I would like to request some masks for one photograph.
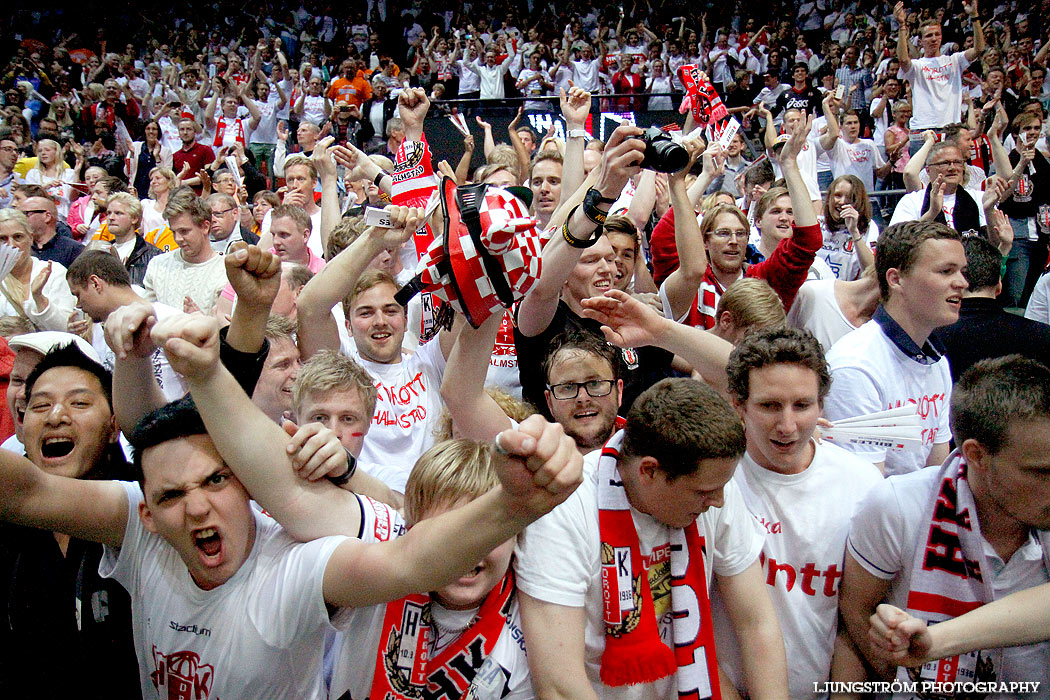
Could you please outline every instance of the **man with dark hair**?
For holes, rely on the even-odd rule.
[[[828,352],[828,361],[834,381],[826,403],[826,415],[831,421],[913,404],[922,422],[922,445],[917,448],[894,449],[870,448],[849,443],[847,449],[876,464],[887,474],[905,473],[943,462],[949,453],[948,406],[951,393],[951,380],[948,361],[929,338],[936,328],[956,323],[967,282],[963,274],[967,262],[959,233],[944,224],[932,221],[911,221],[890,226],[878,237],[876,266],[881,302],[870,321],[842,337]]]
[[[930,623],[941,622],[1012,593],[1050,582],[1050,370],[1039,363],[1016,355],[978,362],[960,380],[951,399],[951,426],[958,448],[942,466],[890,478],[874,487],[851,522],[839,612],[856,644],[884,679],[895,669],[875,652],[868,634],[869,618],[879,603],[888,603]],[[975,651],[915,670],[896,668],[897,680],[918,682],[992,681],[1002,683],[1021,681],[1050,683],[1050,645],[1042,643],[1021,647]]]
[[[367,543],[356,537],[324,537],[299,545],[291,537],[311,538],[308,528],[316,526],[320,491],[295,489],[287,435],[253,406],[232,375],[219,364],[218,328],[215,320],[194,314],[161,322],[151,330],[152,341],[163,347],[189,379],[200,418],[191,404],[161,409],[143,420],[134,435],[141,483],[79,481],[49,474],[20,457],[0,451],[0,511],[7,520],[66,531],[107,545],[101,572],[125,585],[135,602],[133,622],[141,688],[149,696],[178,694],[188,682],[207,688],[211,696],[319,699],[327,695],[321,671],[325,637],[333,628],[329,608],[362,608],[445,585],[571,493],[580,479],[580,460],[557,429],[538,420],[502,436],[499,446],[508,456],[495,459],[501,483],[473,502],[412,529],[393,543],[381,543],[381,525],[393,525],[393,513],[347,491],[341,496],[351,507],[337,509],[345,532],[363,533]],[[316,517],[290,534],[254,507],[235,473],[241,474],[268,511],[285,520],[311,512]],[[259,464],[280,466],[263,474]]]
[[[52,532],[45,522],[0,525],[0,607],[3,611],[0,642],[6,653],[0,657],[0,691],[6,697],[139,697],[135,674],[130,598],[120,585],[97,574],[104,548],[86,538]],[[87,356],[73,342],[48,352],[26,379],[27,408],[22,432],[29,461],[49,477],[81,480],[126,479],[130,474],[120,446],[111,401],[111,378],[108,371]],[[61,659],[64,673],[55,674],[56,659]]]
[[[799,109],[808,114],[817,114],[821,113],[822,99],[820,94],[811,84],[808,65],[803,62],[796,62],[792,69],[792,85],[777,98],[775,108],[771,110],[774,114],[781,115],[788,109]]]
[[[968,266],[963,273],[968,283],[968,289],[963,295],[958,322],[934,330],[933,337],[944,349],[949,361],[953,381],[957,381],[972,365],[981,360],[1016,353],[1035,360],[1046,361],[1050,358],[1050,326],[1005,311],[997,299],[1002,289],[1002,256],[996,247],[983,238],[971,237],[962,241]]]
[[[92,250],[81,255],[66,273],[66,281],[72,294],[77,298],[77,305],[94,323],[104,323],[113,311],[128,304],[151,304],[158,321],[179,311],[160,302],[150,302],[136,292],[125,267],[115,255],[106,251]],[[186,394],[187,388],[181,377],[173,371],[162,353],[158,349],[152,356],[153,373],[167,400],[173,400]],[[93,339],[93,345],[100,356],[112,367],[114,359],[113,353],[106,344],[101,332],[96,332]]]
[[[615,434],[603,450],[584,457],[591,466],[581,487],[563,504],[531,526],[518,540],[516,571],[529,663],[537,696],[594,699],[600,697],[665,698],[692,692],[694,697],[717,695],[719,682],[708,596],[710,581],[716,582],[743,650],[748,688],[751,698],[784,697],[788,676],[780,631],[757,561],[763,539],[730,478],[745,447],[743,427],[728,403],[707,386],[691,379],[664,379],[641,394],[630,409],[625,429]]]
[[[822,346],[808,331],[786,328],[760,331],[747,336],[731,355],[727,369],[731,399],[743,422],[748,448],[733,477],[750,512],[767,532],[761,562],[784,636],[787,655],[792,661],[789,670],[790,697],[809,697],[814,686],[829,680],[838,632],[838,596],[846,537],[855,507],[882,478],[876,467],[827,441],[819,442],[812,439],[831,381]],[[735,641],[730,634],[718,634],[727,627],[716,623],[716,636],[722,669],[738,684],[741,670]]]

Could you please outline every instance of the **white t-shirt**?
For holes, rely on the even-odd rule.
[[[817,150],[823,152],[819,145],[819,140],[811,136],[803,146],[796,160],[800,172],[809,192],[811,200],[822,200],[817,180]],[[778,179],[783,177],[782,171],[779,159],[773,157],[770,161],[774,168],[775,173]]]
[[[275,145],[277,141],[277,107],[280,99],[275,90],[272,90],[266,101],[254,100],[255,104],[261,114],[261,118],[256,128],[251,133],[250,140],[251,144],[257,143]]]
[[[890,225],[902,222],[918,220],[921,216],[922,205],[925,197],[925,189],[905,194],[899,201],[891,218]],[[954,213],[956,197],[956,193],[944,195],[942,209],[947,225],[954,228]],[[980,225],[986,225],[985,211],[981,205],[982,193],[971,190],[965,190],[976,202]]]
[[[885,462],[886,475],[905,473],[923,468],[934,445],[947,443],[951,437],[948,418],[952,384],[947,357],[942,356],[935,364],[926,365],[916,361],[900,350],[886,335],[877,321],[871,320],[842,338],[827,352],[827,359],[832,378],[831,390],[825,400],[824,414],[831,421],[913,404],[921,419],[923,444],[919,449],[889,450],[882,448],[865,449],[851,444],[845,447],[855,454],[874,463]]]
[[[763,468],[745,454],[733,478],[740,490],[747,508],[766,532],[762,561],[764,577],[780,623],[789,662],[789,689],[791,698],[812,698],[814,684],[828,681],[837,629],[839,588],[843,571],[845,544],[853,511],[873,486],[883,480],[881,473],[871,464],[829,443],[818,443],[810,467],[798,474],[783,475]],[[720,667],[742,688],[742,665],[736,639],[721,604],[714,611],[716,643]]]
[[[866,189],[869,193],[874,190],[874,170],[885,166],[885,160],[871,139],[859,138],[855,143],[848,143],[840,136],[828,152],[832,172],[835,178],[843,175],[850,174],[857,176],[864,184]]]
[[[393,364],[380,364],[363,358],[353,344],[343,349],[345,353],[361,365],[373,379],[378,391],[374,415],[359,458],[360,467],[396,491],[403,493],[408,476],[418,457],[435,442],[434,429],[440,418],[443,405],[440,395],[440,388],[446,362],[437,339],[418,348],[414,354],[402,356],[401,362]]]
[[[835,297],[835,279],[813,280],[805,282],[799,290],[787,316],[788,323],[792,326],[810,331],[818,339],[826,353],[837,340],[856,328],[845,316]]]
[[[874,487],[858,508],[851,525],[847,545],[847,553],[869,573],[879,579],[892,580],[885,602],[903,609],[907,608],[907,598],[913,572],[914,552],[924,545],[929,526],[927,509],[940,470],[933,468],[889,478]],[[984,540],[985,553],[994,571],[985,573],[992,576],[993,595],[996,600],[1017,591],[1050,582],[1050,576],[1043,562],[1040,540],[1049,536],[1049,532],[1032,530],[1026,543],[1017,550],[1007,563],[1002,562],[990,545]],[[1001,682],[1040,681],[1040,691],[1044,696],[1050,679],[1050,641],[1037,644],[1004,649]],[[970,516],[977,519],[977,512]]]
[[[1027,307],[1024,314],[1026,318],[1044,323],[1050,325],[1050,275],[1044,274],[1039,279],[1035,285]]]
[[[816,257],[827,263],[836,278],[848,281],[857,279],[862,271],[855,250],[854,243],[847,228],[832,231],[828,227],[824,216],[818,218],[823,236],[823,244]],[[873,221],[869,221],[868,229],[865,236],[866,240],[877,239],[879,234],[878,225]]]
[[[521,387],[517,353],[514,341],[512,316],[509,310],[504,314],[490,358],[490,362],[485,381],[486,385],[498,387],[516,398],[521,399]]]
[[[303,106],[302,119],[317,125],[321,124],[326,119],[325,106],[325,95],[310,95],[308,94],[303,97]]]
[[[519,590],[537,599],[559,605],[586,609],[585,662],[588,678],[602,700],[637,700],[678,699],[674,674],[651,684],[607,688],[599,680],[600,660],[605,647],[597,495],[597,462],[600,450],[584,456],[585,472],[583,482],[565,502],[531,525],[519,536],[515,564]],[[723,508],[710,508],[698,518],[698,525],[707,542],[705,561],[709,591],[713,575],[729,577],[739,574],[757,559],[763,544],[763,537],[757,524],[747,511],[738,487],[731,481],[725,486]],[[631,514],[639,536],[640,550],[652,591],[667,590],[654,598],[661,638],[665,644],[670,644],[672,625],[668,579],[670,575],[670,528],[633,508]]]
[[[938,128],[961,121],[962,87],[961,75],[970,64],[964,52],[957,52],[947,56],[912,59],[908,70],[898,69],[898,78],[910,81],[912,88],[913,116],[910,121],[910,130]]]
[[[326,696],[321,670],[325,634],[332,630],[323,596],[322,581],[329,558],[345,537],[325,537],[306,544],[295,543],[276,522],[253,509],[256,531],[251,553],[228,582],[207,592],[196,585],[175,549],[159,536],[145,530],[137,509],[143,498],[137,483],[123,483],[128,499],[128,522],[121,549],[106,549],[98,570],[103,577],[115,579],[128,590],[132,600],[133,629],[143,697],[255,697],[320,700]]]
[[[571,61],[573,69],[573,80],[575,85],[592,93],[597,91],[599,84],[600,60],[596,58],[589,61],[583,60],[575,60]]]

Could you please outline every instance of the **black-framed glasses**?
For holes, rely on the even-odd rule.
[[[22,210],[23,214],[27,215],[34,214],[43,214],[48,213],[47,210],[32,209],[34,210]]]
[[[961,167],[965,165],[966,161],[959,159],[951,159],[933,163],[928,163],[928,167],[949,166],[954,166]]]
[[[225,210],[211,213],[211,218],[218,218],[223,216],[235,210],[237,208],[231,208]]]
[[[610,395],[615,380],[607,379],[600,380],[589,380],[585,382],[569,382],[552,385],[547,385],[547,389],[550,390],[554,398],[561,400],[569,400],[577,398],[580,388],[583,387],[588,395],[595,398]]]

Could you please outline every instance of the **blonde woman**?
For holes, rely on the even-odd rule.
[[[165,250],[174,249],[174,240],[163,214],[171,193],[178,185],[177,176],[170,168],[158,166],[153,168],[149,174],[149,198],[141,199],[142,213],[142,218],[140,226],[140,233],[149,242]]]
[[[42,139],[37,144],[36,148],[37,164],[26,173],[25,180],[26,184],[35,184],[43,186],[51,198],[55,201],[60,219],[64,221],[68,214],[70,205],[71,183],[76,181],[76,172],[62,160],[60,146],[56,141],[49,139]]]
[[[0,316],[17,316],[27,320],[40,330],[66,330],[68,321],[76,306],[76,300],[70,292],[65,280],[65,268],[57,262],[41,261],[31,256],[33,236],[26,214],[14,209],[0,209],[0,243],[13,246],[21,251],[21,256],[12,271],[0,283]]]

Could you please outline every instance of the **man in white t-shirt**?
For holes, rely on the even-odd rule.
[[[639,681],[630,668],[608,668],[625,638],[635,637],[633,658],[644,651],[648,656],[666,645],[691,646],[703,641],[704,620],[695,620],[698,613],[709,620],[703,602],[713,579],[729,609],[745,656],[748,689],[752,698],[784,697],[788,677],[779,626],[763,582],[758,558],[763,539],[730,478],[744,449],[743,427],[730,406],[711,389],[691,379],[665,379],[644,392],[631,407],[625,430],[616,434],[603,451],[584,458],[589,466],[584,483],[566,502],[528,528],[519,540],[515,565],[530,668],[538,697],[666,699],[692,689],[696,697],[709,697],[717,686],[717,670],[712,672],[713,643],[690,652],[690,663],[672,658],[668,667],[654,673],[656,680]],[[687,591],[679,591],[695,565],[688,536],[695,528],[706,543],[702,556],[706,580]],[[613,548],[620,530],[608,520],[611,512],[630,514],[620,527],[633,533],[633,545]],[[693,593],[688,604],[677,596],[681,592]],[[688,628],[683,620],[692,617],[696,626]]]
[[[833,176],[837,178],[843,175],[851,174],[859,178],[864,184],[867,192],[874,191],[875,177],[884,178],[890,171],[891,165],[886,162],[873,140],[860,138],[860,117],[854,110],[848,110],[842,117],[841,130],[833,109],[825,114],[828,126],[828,134],[834,134],[836,138],[831,148],[827,150]]]
[[[455,337],[445,329],[433,341],[420,346],[413,355],[402,355],[402,345],[407,323],[406,309],[393,298],[400,287],[389,274],[367,267],[373,259],[387,250],[400,248],[422,225],[422,210],[403,207],[389,207],[393,229],[370,228],[334,258],[302,289],[297,303],[300,347],[304,360],[323,349],[341,350],[363,366],[375,380],[379,392],[372,425],[362,450],[361,462],[364,469],[396,491],[403,492],[408,475],[417,458],[434,443],[433,429],[439,420],[442,406],[440,388],[446,360]],[[347,327],[352,336],[352,345],[341,348],[332,309],[339,302],[343,303]]]
[[[135,291],[125,268],[114,254],[103,251],[88,251],[74,261],[66,275],[66,281],[72,294],[77,298],[77,307],[95,323],[103,324],[112,312],[122,306],[134,303],[150,303],[157,319],[161,320],[180,311],[160,302],[148,302]],[[187,389],[184,379],[173,370],[161,351],[157,350],[150,358],[154,376],[166,399],[170,401],[185,396]],[[100,333],[96,333],[95,349],[110,369],[113,365],[113,355]]]
[[[483,63],[469,62],[465,64],[467,68],[478,75],[480,83],[480,100],[499,100],[505,96],[504,79],[515,57],[512,41],[508,46],[511,53],[501,62],[497,62],[497,47],[493,44],[485,49]]]
[[[912,405],[921,420],[921,446],[900,448],[871,447],[848,443],[845,448],[877,465],[887,474],[905,473],[943,462],[949,451],[948,408],[952,385],[947,358],[928,340],[934,329],[957,322],[963,294],[968,285],[963,274],[966,260],[959,233],[939,222],[917,221],[892,225],[882,232],[877,244],[876,271],[882,303],[870,321],[839,339],[827,354],[834,382],[825,404],[825,413],[831,421]]]
[[[868,635],[869,618],[879,603],[888,603],[930,623],[941,622],[1015,592],[1050,582],[1050,500],[1050,480],[1045,466],[1050,452],[1050,370],[1040,363],[1015,355],[976,363],[960,380],[951,399],[951,424],[958,448],[943,466],[888,478],[874,488],[859,508],[850,527],[840,598],[841,616],[855,643],[883,678],[890,677],[895,665],[876,652]],[[996,681],[1003,683],[1026,681],[1037,683],[1041,693],[1050,680],[1050,642],[1003,649],[986,649],[928,663],[920,669],[897,669],[897,678],[918,682]],[[990,697],[1012,697],[1004,692]]]
[[[748,449],[733,478],[742,493],[745,505],[766,532],[761,562],[784,636],[789,665],[789,686],[791,698],[811,697],[815,685],[829,680],[838,626],[838,596],[846,537],[855,507],[883,477],[873,465],[830,443],[814,441],[813,435],[831,380],[820,344],[806,330],[782,329],[750,334],[731,354],[727,372],[734,404],[744,423]],[[715,629],[722,669],[737,683],[742,670],[735,640],[719,625],[717,608]]]
[[[499,446],[511,456],[495,460],[501,484],[470,504],[433,519],[428,527],[415,528],[394,544],[372,544],[394,521],[391,511],[345,491],[347,506],[336,510],[347,530],[359,537],[325,537],[297,545],[291,537],[310,541],[315,520],[302,525],[298,516],[312,512],[324,515],[314,491],[291,488],[295,479],[286,434],[253,406],[233,377],[218,361],[218,325],[212,318],[182,315],[163,321],[152,329],[152,341],[164,347],[174,367],[186,376],[200,414],[185,400],[150,413],[134,432],[139,483],[75,480],[43,472],[25,459],[9,453],[0,454],[5,518],[21,524],[46,527],[107,545],[100,573],[118,580],[132,595],[135,639],[143,697],[176,694],[186,687],[206,688],[210,697],[324,698],[327,693],[321,674],[325,635],[334,630],[327,608],[366,607],[446,584],[572,492],[580,478],[580,460],[555,427],[538,421],[504,435]],[[300,526],[287,532],[250,503],[248,492],[231,469],[237,470],[271,513]],[[278,467],[263,477],[257,473],[261,464]]]
[[[973,0],[963,6],[973,21],[974,45],[964,52],[958,52],[945,56],[941,56],[942,26],[938,20],[930,18],[919,25],[921,58],[912,59],[909,52],[910,46],[906,9],[902,0],[896,3],[893,11],[899,27],[896,55],[900,62],[897,78],[910,81],[912,88],[913,114],[910,125],[912,134],[911,153],[915,152],[922,144],[921,131],[928,129],[941,129],[949,124],[961,121],[962,89],[962,72],[985,50],[985,39],[980,21],[976,20],[978,13],[977,0]]]
[[[204,116],[204,126],[213,147],[217,150],[222,147],[232,147],[239,142],[244,149],[248,148],[251,132],[259,125],[262,115],[255,101],[245,94],[246,87],[234,81],[229,82],[229,91],[224,95],[219,82],[216,78],[212,84],[213,94],[207,105]],[[237,117],[239,103],[244,105],[250,115],[247,119]],[[216,107],[221,98],[220,114],[216,117]]]
[[[814,211],[818,210],[822,198],[817,182],[817,150],[829,151],[838,137],[829,130],[822,134],[817,133],[817,129],[812,129],[797,158],[797,163],[814,205]],[[768,110],[763,111],[767,119],[763,136],[765,145],[778,176],[780,176],[779,152],[777,148],[787,142],[789,135],[806,122],[806,116],[800,109],[789,108],[784,111],[784,133],[778,136],[769,116]],[[826,114],[835,107],[834,94],[830,93],[824,97],[823,106]]]
[[[562,63],[572,66],[572,81],[575,86],[593,94],[598,93],[600,87],[599,76],[602,71],[603,56],[594,57],[593,48],[588,44],[581,47],[578,59],[569,60],[569,54],[571,42],[566,40],[563,50]]]

